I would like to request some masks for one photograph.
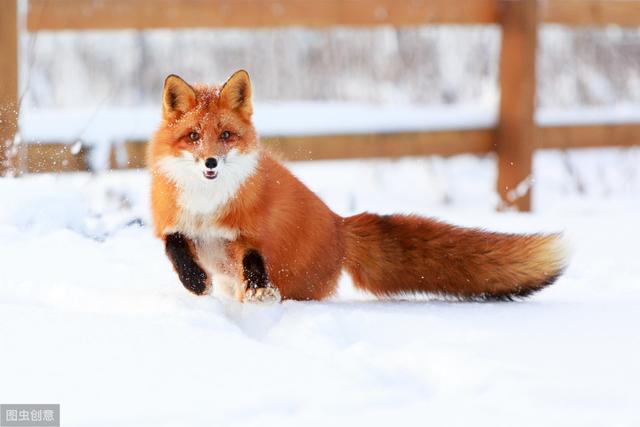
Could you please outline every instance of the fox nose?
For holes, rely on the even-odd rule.
[[[205,162],[205,166],[210,169],[212,169],[216,167],[217,166],[217,162],[216,158],[212,157],[208,157]]]

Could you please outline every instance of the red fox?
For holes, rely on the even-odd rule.
[[[318,300],[331,296],[336,290],[338,278],[343,268],[351,275],[355,287],[381,297],[419,293],[434,294],[472,300],[509,300],[525,297],[554,282],[567,266],[561,235],[521,235],[497,233],[449,225],[432,219],[409,215],[376,215],[367,212],[345,218],[335,214],[310,190],[261,146],[252,122],[252,87],[248,73],[240,69],[221,86],[190,85],[175,74],[168,76],[164,82],[162,122],[149,144],[148,159],[152,182],[151,203],[155,234],[164,241],[166,253],[185,288],[198,295],[209,293],[213,285],[223,287],[241,302],[271,302],[283,299]]]

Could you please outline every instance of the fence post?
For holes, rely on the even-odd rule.
[[[17,16],[17,0],[3,0],[0,16],[0,133],[0,177],[11,171],[14,156],[12,146],[17,128],[18,106],[18,39]]]
[[[535,143],[534,105],[535,101],[535,61],[538,17],[537,12],[537,0],[500,0],[500,5],[502,32],[502,42],[499,73],[500,83],[500,106],[496,145],[498,161],[498,171],[497,188],[503,202],[502,207],[514,207],[521,211],[530,211],[531,199],[530,178],[532,170],[532,160]]]

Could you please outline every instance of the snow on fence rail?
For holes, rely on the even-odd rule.
[[[465,2],[441,0],[326,0],[311,2],[304,0],[186,0],[179,2],[151,0],[112,0],[105,2],[90,0],[27,0],[26,31],[149,29],[154,28],[240,27],[247,28],[296,25],[313,27],[394,25],[399,26],[433,24],[498,24],[502,26],[502,45],[500,61],[500,84],[501,98],[495,126],[469,129],[390,129],[357,133],[345,132],[328,135],[310,135],[302,129],[297,133],[272,134],[265,142],[292,160],[363,157],[393,157],[416,155],[496,152],[498,157],[498,192],[506,203],[524,211],[530,209],[530,189],[522,194],[514,190],[531,175],[532,154],[535,148],[567,148],[640,144],[640,123],[571,125],[552,123],[537,128],[534,120],[535,72],[537,29],[540,22],[577,26],[594,26],[607,25],[640,26],[640,2],[611,0],[477,0]],[[17,0],[4,0],[0,23],[0,50],[3,54],[0,70],[3,82],[0,88],[0,141],[8,141],[0,146],[0,170],[18,166],[16,158],[22,158],[26,170],[36,169],[33,165],[47,163],[55,171],[84,169],[88,164],[83,151],[52,144],[24,145],[25,153],[18,157],[11,145],[16,132],[18,109],[18,49]],[[134,142],[123,146],[130,166],[143,166],[144,143]]]

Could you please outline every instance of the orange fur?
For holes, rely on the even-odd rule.
[[[506,299],[525,296],[553,282],[562,272],[565,262],[558,235],[519,235],[495,233],[453,226],[418,216],[382,216],[366,213],[347,218],[336,215],[319,198],[260,146],[252,122],[251,88],[247,74],[241,71],[235,74],[221,87],[189,86],[176,76],[169,77],[165,85],[163,120],[149,147],[149,162],[152,179],[152,211],[156,235],[163,239],[168,232],[177,230],[193,241],[197,259],[211,275],[221,274],[235,282],[234,295],[243,300],[242,255],[253,248],[262,255],[270,281],[284,299],[317,300],[329,296],[335,291],[338,277],[343,268],[350,273],[356,286],[380,297],[408,293],[435,293],[470,299]],[[255,166],[247,160],[247,174],[229,199],[213,211],[204,214],[193,211],[180,198],[185,189],[163,171],[162,159],[174,159],[186,151],[196,162],[208,156],[223,158],[231,149],[250,158],[253,152],[256,158]],[[202,136],[196,145],[185,136],[195,130]],[[233,136],[230,141],[221,141],[219,135],[228,130]]]

